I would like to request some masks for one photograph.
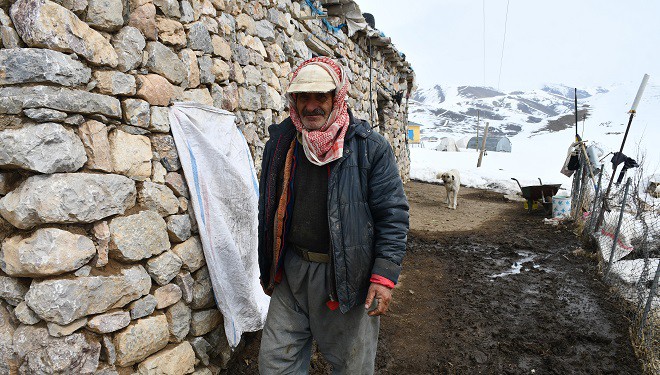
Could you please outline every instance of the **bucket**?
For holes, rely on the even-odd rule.
[[[552,196],[552,216],[555,218],[561,218],[568,217],[571,212],[571,198],[568,196]]]

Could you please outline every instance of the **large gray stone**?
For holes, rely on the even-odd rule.
[[[191,275],[189,271],[182,271],[177,275],[174,282],[178,285],[182,292],[182,299],[186,304],[190,304],[193,300],[193,295],[194,291],[193,290],[195,282]]]
[[[212,35],[212,42],[214,50],[213,54],[222,57],[224,60],[229,61],[231,60],[231,47],[227,41],[223,38],[217,35]]]
[[[196,336],[201,336],[206,334],[210,332],[217,327],[223,322],[223,318],[221,312],[216,308],[211,309],[196,311],[192,311],[192,317],[191,321],[190,334]]]
[[[183,25],[179,22],[175,20],[165,17],[161,16],[156,16],[156,27],[157,25],[159,39],[165,44],[171,45],[177,48],[184,47],[187,43],[185,31]]]
[[[87,160],[87,158],[83,144],[73,131],[65,128],[61,125],[56,123],[43,123],[24,126],[17,129],[0,130],[0,167],[11,167],[25,169],[43,173],[74,172],[82,167]]]
[[[208,54],[213,53],[213,46],[209,32],[206,26],[201,22],[196,22],[191,24],[187,34],[188,42],[188,48],[195,50],[202,51]]]
[[[116,130],[111,132],[109,136],[110,150],[113,168],[115,172],[139,181],[147,179],[151,176],[151,161],[152,155],[150,139],[143,135],[138,135],[130,134],[121,130]]]
[[[47,49],[27,48],[16,48],[12,49],[0,49],[0,85],[32,83],[49,82],[67,86],[75,86],[87,83],[90,80],[91,70],[80,62],[63,53]]]
[[[148,260],[146,264],[146,269],[156,283],[162,286],[168,284],[179,272],[181,268],[182,262],[180,258],[171,251],[167,251],[159,255]]]
[[[155,18],[156,16],[156,6],[151,2],[141,3],[143,2],[138,2],[132,6],[131,12],[129,15],[129,25],[134,27],[140,30],[147,40],[157,40],[157,30]]]
[[[52,0],[56,3],[59,4],[77,14],[79,14],[87,8],[88,4],[88,0]]]
[[[0,298],[4,299],[8,303],[13,306],[19,305],[24,299],[25,294],[27,293],[29,288],[27,284],[19,279],[11,277],[4,276],[0,276]]]
[[[62,325],[68,324],[77,319],[88,315],[102,313],[115,308],[120,308],[132,301],[148,294],[151,287],[151,279],[141,264],[103,275],[72,278],[59,278],[34,281],[25,297],[25,301],[32,310],[44,320]]]
[[[239,104],[239,90],[237,85],[235,82],[231,82],[230,84],[222,87],[223,93],[221,103],[221,108],[230,111],[234,111],[238,108]]]
[[[100,122],[93,120],[89,120],[82,124],[78,129],[78,133],[84,145],[87,155],[86,167],[93,170],[99,170],[107,172],[112,172],[113,168],[110,150],[110,145],[108,137],[108,131],[106,125]]]
[[[120,95],[134,95],[136,92],[136,81],[134,76],[116,71],[94,71],[94,77],[96,81],[96,88],[102,94],[115,96]]]
[[[221,325],[203,337],[208,341],[211,346],[211,349],[209,353],[209,357],[214,358],[224,367],[232,357],[233,352],[227,340],[225,331],[223,326]]]
[[[165,315],[159,315],[138,320],[132,323],[126,328],[115,335],[113,342],[117,355],[116,365],[123,367],[129,366],[142,361],[150,355],[157,352],[162,349],[167,345],[169,337],[168,323]]]
[[[179,202],[178,200],[170,188],[162,184],[145,181],[138,191],[138,204],[145,209],[158,212],[162,216],[166,216],[175,214],[178,212]]]
[[[189,342],[185,341],[175,346],[169,347],[151,356],[138,365],[138,370],[137,374],[141,375],[162,374],[188,374],[194,372],[195,368],[195,354]]]
[[[117,331],[129,325],[131,320],[129,312],[120,310],[109,312],[95,316],[87,322],[88,329],[94,332],[103,334]]]
[[[119,100],[113,97],[79,90],[69,89],[61,87],[39,86],[31,87],[0,87],[0,114],[19,114],[24,108],[38,108],[42,107],[69,112],[87,114],[91,115],[96,114],[100,114],[115,118],[121,118],[121,109]]]
[[[255,29],[256,34],[261,40],[273,43],[275,40],[275,36],[273,23],[266,20],[261,20],[256,22],[256,31]]]
[[[151,257],[159,254],[169,249],[170,245],[166,228],[166,224],[162,217],[157,213],[153,211],[144,211],[130,216],[113,218],[110,222],[111,241],[110,246],[110,257],[124,261],[132,262]]]
[[[148,102],[144,100],[138,99],[129,98],[122,101],[122,107],[124,120],[127,124],[143,128],[148,128],[150,121],[150,106]]]
[[[47,322],[47,327],[49,335],[53,337],[61,337],[70,335],[87,324],[88,319],[84,316],[83,318],[76,320],[73,322],[66,325],[60,325],[51,322]]]
[[[200,84],[209,84],[215,82],[215,76],[213,72],[213,59],[209,56],[205,55],[198,58],[198,62],[200,73]]]
[[[190,23],[194,21],[195,20],[194,16],[194,12],[192,6],[189,1],[185,0],[182,0],[180,6],[181,4],[181,14],[180,21],[183,23]]]
[[[175,84],[181,84],[187,77],[187,72],[184,64],[172,50],[161,43],[155,41],[147,43],[146,51],[148,55],[147,61],[145,66],[151,71],[161,75],[170,81]]]
[[[166,308],[176,303],[181,300],[182,296],[182,292],[180,288],[175,284],[168,284],[158,288],[154,291],[154,295],[158,302],[156,308],[161,309]]]
[[[135,205],[136,197],[136,191],[134,182],[124,176],[81,173],[69,174],[38,175],[29,177],[14,190],[0,200],[0,214],[15,227],[22,229],[28,229],[40,224],[53,223],[90,223],[115,214],[121,214],[127,209]]]
[[[154,5],[158,7],[165,15],[171,18],[180,18],[181,14],[178,0],[154,0]]]
[[[192,315],[191,310],[183,301],[179,301],[167,309],[165,313],[168,323],[171,336],[170,341],[176,342],[180,342],[185,339],[189,332],[191,319]]]
[[[124,22],[123,15],[123,5],[122,0],[89,0],[88,4],[86,22],[93,27],[105,31],[115,31],[122,27]]]
[[[165,178],[165,183],[174,193],[177,197],[181,196],[189,198],[189,192],[186,184],[181,173],[175,172],[168,172]]]
[[[86,237],[56,228],[40,228],[29,236],[18,235],[5,239],[2,244],[2,252],[0,252],[0,266],[4,272],[11,276],[20,277],[40,277],[56,275],[76,270],[86,264],[97,253],[93,241]]]
[[[98,32],[90,28],[86,23],[82,21],[71,11],[53,2],[46,0],[19,0],[11,6],[10,14],[15,26],[16,30],[26,44],[32,47],[39,47],[68,52],[74,52],[94,64],[115,67],[118,62],[117,54],[110,43]]]
[[[125,72],[137,68],[142,61],[142,52],[146,45],[145,39],[141,32],[136,28],[131,26],[126,26],[112,37],[112,43],[118,56],[118,69]]]
[[[264,83],[263,83],[258,86],[257,92],[261,95],[261,101],[263,108],[267,108],[276,111],[282,111],[284,108],[284,103],[281,96],[277,90],[270,86]]]
[[[29,325],[33,325],[41,321],[38,315],[35,314],[27,305],[24,300],[23,302],[19,303],[14,310],[14,314],[19,321],[24,324]]]
[[[169,133],[170,129],[169,114],[169,108],[165,107],[152,106],[151,108],[150,125],[148,129],[153,132]],[[196,65],[196,59],[195,62]]]
[[[156,308],[157,302],[156,298],[153,295],[149,294],[144,297],[133,302],[129,306],[129,312],[132,319],[138,319],[152,314]]]
[[[201,241],[197,236],[187,239],[186,241],[175,246],[172,250],[183,262],[183,268],[191,272],[195,272],[203,266],[205,265],[205,259]]]
[[[251,89],[240,87],[238,90],[238,97],[239,95],[238,104],[239,108],[243,110],[256,111],[262,109],[261,97],[253,88]]]
[[[204,365],[208,365],[210,359],[208,353],[213,349],[210,343],[202,337],[195,337],[189,341],[192,346],[196,356]]]
[[[169,237],[171,242],[175,243],[179,243],[185,241],[190,238],[191,234],[191,222],[190,218],[188,214],[183,214],[179,215],[172,215],[166,218],[167,228]]]
[[[190,307],[193,309],[202,309],[212,307],[215,303],[209,271],[207,267],[204,267],[194,274],[193,297]]]
[[[14,332],[14,346],[17,355],[22,362],[19,370],[19,374],[73,374],[90,375],[95,374],[98,366],[101,347],[98,338],[90,334],[82,333],[75,333],[69,336],[56,338],[49,335],[46,327],[34,326],[21,326]]]
[[[9,49],[13,48],[17,48],[24,47],[24,45],[21,40],[19,35],[12,27],[8,26],[0,26],[0,41],[4,47]]]
[[[55,110],[44,108],[29,108],[22,111],[27,117],[36,121],[37,122],[62,122],[68,117],[67,113]]]
[[[243,71],[245,78],[245,82],[249,85],[254,86],[258,86],[262,81],[262,74],[260,69],[256,67],[249,65],[243,69]]]
[[[188,90],[184,92],[182,100],[189,102],[194,102],[210,106],[214,105],[213,104],[213,99],[210,93],[207,88],[201,88]]]
[[[180,170],[181,166],[173,136],[166,134],[155,134],[150,137],[155,151],[156,151],[161,162],[168,172]]]
[[[102,340],[102,346],[103,354],[107,363],[109,367],[103,368],[105,366],[101,365],[97,370],[96,375],[119,375],[119,374],[114,367],[116,360],[116,350],[110,335],[103,335]]]

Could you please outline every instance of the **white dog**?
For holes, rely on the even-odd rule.
[[[453,169],[438,175],[437,177],[443,180],[446,191],[446,199],[447,207],[451,209],[456,209],[457,205],[457,200],[458,194],[460,187],[460,174],[458,170]]]

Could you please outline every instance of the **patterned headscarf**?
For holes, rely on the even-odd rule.
[[[332,59],[325,57],[315,57],[304,62],[293,72],[292,81],[303,67],[310,64],[314,64],[323,67],[330,75],[336,84],[332,110],[326,122],[320,129],[309,131],[303,125],[296,107],[296,93],[288,94],[290,118],[301,136],[303,148],[307,157],[313,164],[321,166],[338,159],[343,155],[344,138],[349,124],[349,118],[347,104],[345,100],[349,87],[349,83],[343,67]]]

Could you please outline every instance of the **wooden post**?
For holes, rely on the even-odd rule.
[[[486,121],[482,143],[481,150],[479,156],[477,167],[480,167],[482,162],[482,158],[485,148],[486,144],[486,140],[488,132],[489,123],[487,122]]]
[[[478,139],[479,135],[480,117],[480,110],[477,110],[478,117],[477,120],[477,129],[476,140],[475,151],[478,152],[479,152]]]

